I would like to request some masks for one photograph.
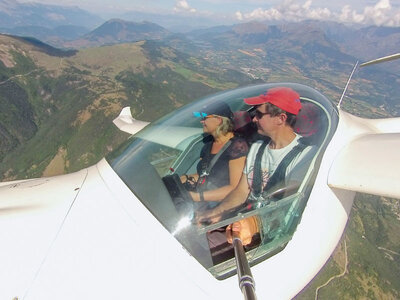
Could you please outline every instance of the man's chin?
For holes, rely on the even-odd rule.
[[[267,135],[262,129],[258,128],[257,133],[264,136],[268,136]]]

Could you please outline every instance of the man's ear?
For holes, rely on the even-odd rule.
[[[279,125],[284,124],[285,124],[287,119],[287,115],[284,113],[280,113],[282,114],[278,115],[278,119],[277,117]]]

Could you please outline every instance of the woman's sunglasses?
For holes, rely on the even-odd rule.
[[[206,119],[216,117],[216,116],[211,114],[211,115],[206,114],[208,113],[200,112],[193,112],[193,115],[198,118],[202,118],[200,119],[204,121]]]

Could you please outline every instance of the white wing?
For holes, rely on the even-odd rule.
[[[354,126],[362,126],[364,132],[349,142],[339,153],[334,160],[329,173],[328,180],[328,185],[332,187],[366,193],[396,198],[400,198],[400,161],[399,157],[400,141],[400,118],[382,119],[363,119],[351,116],[351,120],[355,121]]]
[[[400,133],[386,133],[382,134],[374,134],[363,136],[355,140],[342,150],[334,161],[329,174],[328,181],[329,186],[342,189],[396,198],[400,198],[400,161],[399,157],[400,141]]]
[[[134,134],[139,131],[147,125],[150,123],[148,122],[140,121],[133,118],[131,114],[130,107],[125,107],[117,118],[113,120],[113,123],[122,131],[132,134]]]

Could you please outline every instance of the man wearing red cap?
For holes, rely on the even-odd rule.
[[[255,107],[255,115],[252,121],[257,124],[259,134],[269,137],[269,141],[258,141],[253,144],[249,152],[244,170],[238,186],[214,209],[205,213],[198,219],[201,221],[211,217],[211,220],[218,220],[221,213],[244,204],[247,199],[262,203],[264,195],[270,193],[272,187],[285,187],[293,181],[301,182],[306,169],[304,163],[310,160],[311,147],[300,145],[299,140],[302,137],[294,132],[293,127],[301,107],[299,94],[290,88],[283,87],[271,88],[264,94],[255,97],[243,99],[246,103]],[[262,231],[262,225],[257,217],[250,217],[228,226],[227,231],[228,242],[232,240],[232,231],[238,233],[244,245],[251,243],[253,234]],[[283,174],[284,180],[277,179],[277,174],[273,176],[278,167],[283,159],[288,156],[292,156]],[[279,167],[278,173],[282,173],[282,167]]]

